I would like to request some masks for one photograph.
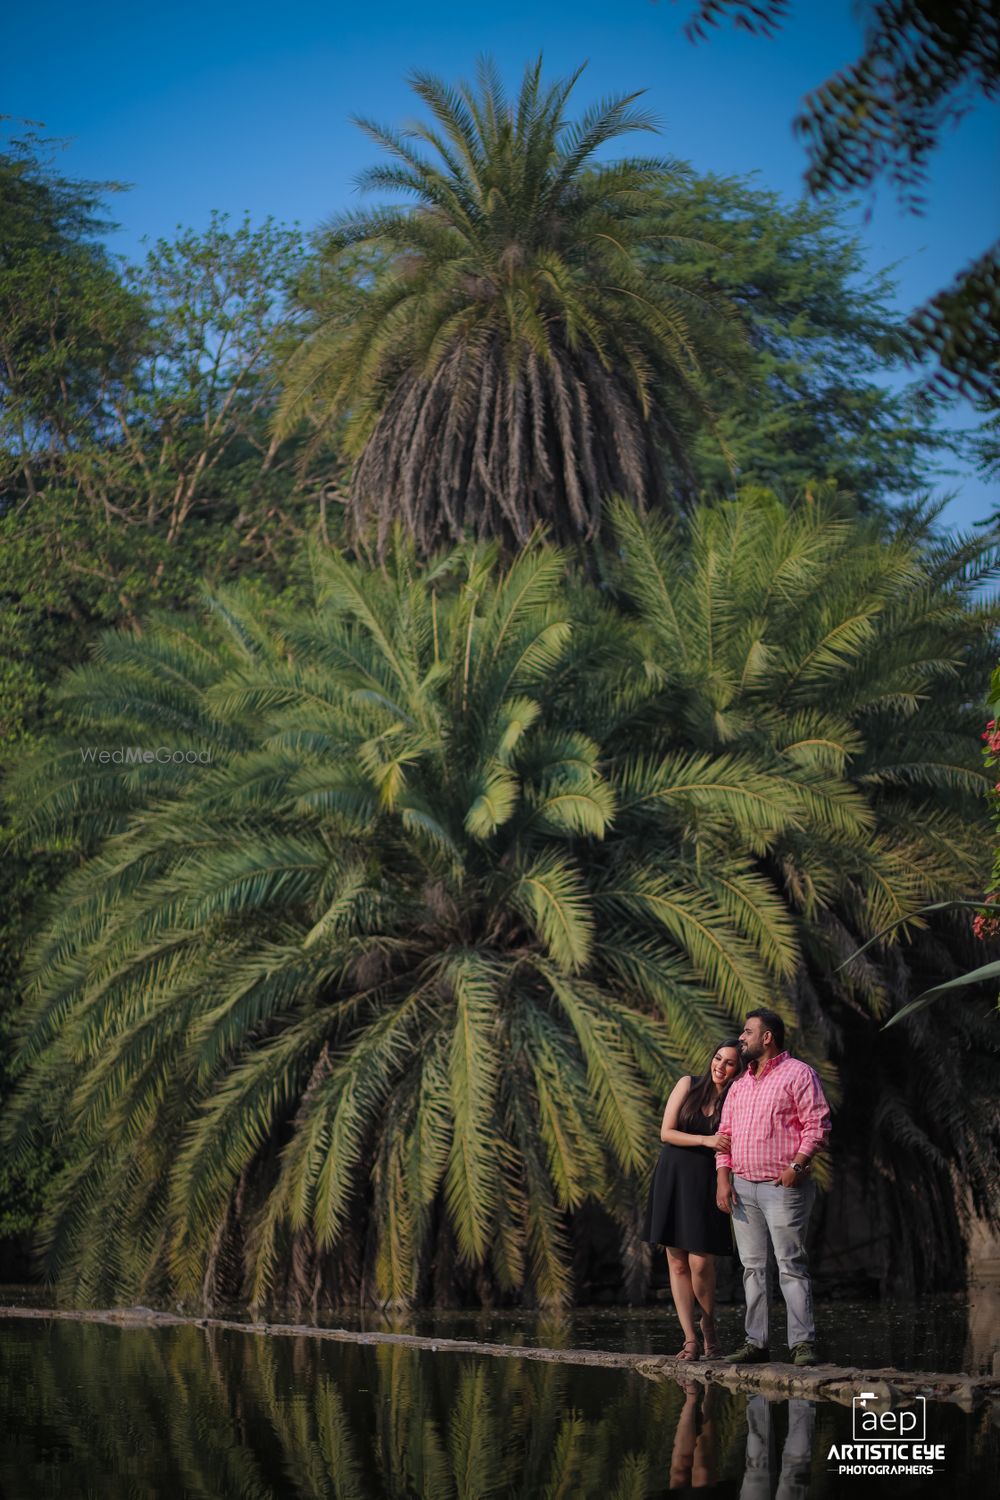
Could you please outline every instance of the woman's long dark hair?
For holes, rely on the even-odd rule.
[[[737,1040],[725,1040],[716,1045],[712,1050],[705,1073],[693,1079],[690,1089],[681,1106],[678,1116],[678,1129],[687,1130],[697,1123],[702,1110],[715,1098],[715,1105],[710,1121],[713,1129],[717,1127],[721,1113],[722,1103],[731,1084],[744,1070],[745,1065]],[[714,1082],[711,1071],[711,1064],[717,1052],[723,1048],[735,1048],[739,1062],[737,1070],[716,1099]]]

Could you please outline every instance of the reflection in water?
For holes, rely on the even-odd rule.
[[[848,1410],[795,1401],[773,1405],[713,1388],[644,1380],[634,1373],[520,1360],[423,1353],[404,1347],[321,1343],[307,1338],[264,1338],[197,1328],[123,1330],[96,1324],[0,1322],[0,1494],[7,1500],[147,1497],[262,1500],[320,1496],[338,1500],[438,1500],[525,1496],[638,1500],[675,1495],[766,1497],[836,1497],[836,1480],[823,1463],[828,1443],[844,1440]],[[949,1412],[953,1494],[956,1478],[988,1474],[999,1457],[986,1423]]]
[[[719,1494],[718,1484],[720,1451],[720,1412],[727,1398],[718,1386],[701,1387],[694,1382],[684,1382],[685,1399],[677,1421],[670,1462],[669,1482],[671,1495],[682,1494],[693,1489]],[[734,1407],[740,1404],[728,1398],[729,1404]]]
[[[776,1500],[804,1500],[808,1493],[816,1420],[816,1403],[798,1399],[788,1400],[788,1428],[778,1465],[775,1453],[774,1406],[759,1395],[747,1400],[746,1417],[747,1423],[746,1468],[739,1500],[770,1500],[773,1493]],[[776,1492],[772,1490],[772,1476],[777,1467],[779,1476]]]
[[[308,1339],[242,1337],[210,1329],[120,1330],[93,1324],[0,1325],[0,1424],[15,1437],[0,1459],[0,1493],[5,1497],[143,1495],[225,1497],[329,1496],[341,1500],[420,1496],[467,1500],[494,1495],[609,1496],[630,1500],[664,1489],[661,1473],[684,1398],[680,1388],[627,1375],[527,1361],[421,1354],[405,1347],[320,1344]],[[739,1403],[729,1402],[729,1436],[734,1445],[741,1439]]]
[[[738,1500],[805,1500],[811,1493],[820,1494],[825,1486],[810,1491],[817,1408],[814,1402],[794,1398],[786,1403],[771,1403],[761,1396],[751,1396],[745,1403],[746,1442],[744,1472]],[[670,1497],[699,1494],[700,1500],[738,1494],[735,1483],[719,1482],[720,1439],[717,1416],[725,1394],[717,1387],[700,1388],[692,1382],[684,1384],[685,1400],[677,1422],[670,1467]],[[787,1431],[782,1444],[777,1431],[777,1415],[787,1405]]]

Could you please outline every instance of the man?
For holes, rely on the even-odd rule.
[[[746,1410],[747,1428],[745,1470],[739,1500],[776,1500],[806,1500],[810,1487],[817,1402],[793,1398],[788,1401],[788,1418],[787,1435],[781,1450],[781,1464],[776,1489],[772,1489],[774,1458],[776,1448],[774,1426],[777,1404],[760,1395],[748,1398]]]
[[[747,1343],[728,1357],[735,1363],[755,1363],[769,1360],[766,1270],[768,1241],[773,1245],[787,1315],[788,1341],[795,1365],[815,1364],[815,1329],[811,1286],[805,1249],[805,1233],[815,1193],[810,1174],[812,1157],[826,1141],[830,1127],[829,1108],[816,1072],[784,1051],[784,1024],[780,1016],[767,1008],[749,1012],[738,1043],[749,1068],[728,1088],[718,1132],[732,1138],[730,1150],[716,1153],[718,1208],[732,1215],[737,1246],[744,1269]]]

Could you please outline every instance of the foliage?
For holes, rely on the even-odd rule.
[[[972,924],[975,937],[982,939],[998,936],[997,917],[989,910],[994,898],[988,897],[986,903],[966,900],[941,901],[922,907],[890,924],[844,961],[843,968],[875,944],[881,941],[899,926],[935,912],[968,910],[977,912]],[[895,1025],[929,1005],[942,994],[982,984],[989,980],[1000,978],[1000,962],[991,962],[936,985],[924,991],[891,1015],[885,1027]]]
[[[654,1492],[683,1410],[689,1424],[676,1440],[681,1463],[686,1435],[690,1467],[696,1402],[673,1381],[644,1381],[640,1397],[619,1370],[577,1370],[560,1362],[433,1355],[398,1345],[321,1344],[318,1340],[235,1335],[222,1329],[184,1327],[119,1330],[55,1320],[44,1332],[37,1327],[6,1323],[0,1368],[0,1408],[12,1431],[43,1430],[51,1440],[43,1457],[27,1442],[7,1442],[0,1460],[0,1480],[8,1494],[58,1493],[61,1476],[73,1465],[67,1487],[120,1500],[154,1482],[164,1493],[187,1493],[227,1500],[468,1500],[495,1495],[595,1495],[632,1500]],[[698,1403],[711,1460],[724,1474],[741,1471],[745,1445],[744,1403],[736,1396],[711,1386]],[[566,1321],[544,1320],[540,1338],[566,1346],[569,1331]]]
[[[0,497],[8,500],[14,486],[30,496],[36,493],[49,454],[86,442],[112,420],[111,407],[142,330],[142,309],[121,281],[100,236],[109,227],[99,216],[103,196],[117,185],[72,181],[58,175],[43,154],[44,144],[32,136],[9,142],[0,157],[0,201],[4,205],[0,233]]]
[[[295,450],[272,445],[269,426],[276,395],[276,369],[295,324],[289,292],[299,276],[303,250],[299,233],[272,223],[231,225],[217,215],[202,234],[181,230],[174,241],[158,240],[139,266],[120,267],[101,243],[100,195],[112,185],[75,182],[55,174],[41,140],[11,140],[0,158],[0,190],[5,204],[0,253],[0,538],[13,564],[0,580],[8,620],[40,613],[35,597],[64,600],[47,608],[64,650],[75,654],[89,627],[125,620],[134,623],[147,603],[191,598],[203,577],[219,578],[253,569],[285,581],[290,551],[312,518],[291,476]],[[45,655],[28,624],[26,657]],[[19,628],[8,623],[13,645]]]
[[[644,1170],[655,1103],[679,1068],[708,1047],[724,1016],[763,998],[791,960],[790,934],[780,907],[756,896],[745,850],[767,822],[792,817],[798,800],[774,778],[751,773],[745,787],[696,760],[648,766],[638,754],[604,770],[599,746],[572,717],[547,717],[543,686],[572,641],[559,555],[533,548],[501,575],[491,548],[458,551],[420,576],[400,552],[387,578],[329,555],[318,561],[319,612],[267,619],[233,595],[217,597],[210,626],[163,625],[139,638],[105,637],[99,664],[72,674],[60,696],[97,739],[154,732],[169,744],[209,746],[217,763],[199,776],[182,766],[89,767],[71,742],[27,790],[40,827],[72,827],[103,846],[62,889],[38,951],[24,1053],[38,1062],[14,1120],[57,1106],[68,1164],[53,1193],[47,1231],[52,1266],[84,1290],[139,1288],[164,1271],[188,1294],[217,1281],[236,1200],[252,1292],[260,1299],[295,1267],[324,1268],[334,1294],[348,1294],[359,1261],[367,1293],[386,1303],[413,1297],[436,1236],[510,1292],[530,1280],[538,1300],[560,1302],[569,1292],[564,1215],[590,1196],[611,1202],[634,1233],[632,1200],[618,1184]],[[719,865],[703,883],[684,832],[690,800]],[[722,870],[742,900],[714,894]],[[613,849],[601,851],[622,798]],[[88,1062],[65,1066],[79,1045]]]
[[[993,101],[1000,90],[1000,14],[994,0],[881,0],[865,10],[865,45],[860,58],[808,95],[795,125],[806,141],[810,159],[807,181],[813,193],[868,188],[876,178],[886,173],[909,207],[919,210],[927,163],[945,128],[960,118],[979,97]],[[1000,245],[992,246],[912,319],[916,350],[934,354],[939,360],[938,387],[998,401],[996,339]],[[698,38],[729,13],[745,29],[773,36],[791,11],[789,0],[700,0],[688,32]]]
[[[962,1210],[954,1202],[954,1173],[968,1187],[978,1212],[995,1221],[1000,1139],[990,1101],[996,1086],[997,1032],[991,997],[882,1031],[881,1024],[929,983],[966,970],[975,947],[967,922],[922,919],[917,908],[959,894],[975,900],[983,887],[989,784],[978,755],[977,683],[986,685],[995,648],[998,604],[981,586],[997,576],[997,537],[940,540],[928,513],[860,521],[814,500],[787,514],[771,498],[748,495],[741,504],[702,510],[687,542],[651,523],[625,540],[628,587],[652,629],[646,647],[647,670],[664,684],[652,723],[644,715],[627,730],[657,754],[668,746],[711,756],[752,754],[757,765],[812,782],[830,818],[846,819],[827,839],[789,829],[762,856],[762,869],[800,918],[802,963],[793,986],[802,1035],[839,1065],[845,1095],[833,1137],[838,1170],[858,1172],[867,1190],[872,1223],[896,1248],[887,1281],[907,1290],[944,1283],[960,1259]],[[876,961],[855,956],[862,943],[892,922],[892,939],[875,945]]]
[[[713,327],[714,353],[701,366],[702,412],[693,414],[685,432],[684,457],[690,487],[710,494],[731,491],[735,481],[791,488],[832,478],[867,507],[891,495],[913,495],[933,480],[935,462],[951,441],[930,425],[927,408],[913,391],[889,392],[879,377],[905,361],[911,349],[906,330],[887,310],[894,289],[888,273],[865,277],[860,245],[842,226],[839,211],[831,205],[783,204],[776,195],[743,180],[699,176],[680,168],[647,194],[648,217],[658,230],[640,252],[644,262],[707,292],[731,314]],[[382,237],[330,253],[328,249],[306,262],[298,293],[310,337],[293,359],[286,399],[289,412],[298,409],[295,394],[298,377],[321,381],[332,341],[344,339],[345,397],[353,390],[350,342],[376,313],[377,286],[393,284],[393,242]],[[423,483],[428,467],[411,453],[405,425],[387,434],[400,465],[413,464],[412,482]],[[376,517],[383,535],[398,507],[402,479]],[[423,493],[431,514],[438,505],[429,477]],[[460,465],[447,482],[461,489],[465,472]],[[355,531],[364,531],[366,515],[355,507]],[[409,337],[413,330],[401,321],[391,336]],[[321,400],[313,415],[318,422],[331,408]],[[407,524],[418,526],[417,513],[410,507]]]
[[[929,0],[880,0],[865,18],[865,50],[859,60],[837,74],[808,97],[797,125],[808,142],[812,159],[808,181],[813,190],[866,187],[885,172],[906,200],[919,202],[916,191],[925,177],[928,160],[947,125],[960,119],[978,93],[991,99],[1000,88],[1000,20],[991,0],[959,0],[943,8]],[[688,32],[700,38],[729,11],[743,28],[773,37],[792,9],[788,0],[701,0]]]
[[[858,252],[828,209],[782,207],[770,194],[645,160],[594,167],[595,146],[649,123],[630,98],[606,103],[572,126],[563,112],[574,79],[545,92],[536,66],[513,109],[485,67],[477,94],[416,80],[438,126],[417,129],[436,166],[407,137],[372,130],[398,157],[366,181],[416,192],[418,207],[350,219],[313,258],[279,226],[226,223],[152,247],[142,267],[120,268],[101,245],[103,186],[60,177],[30,137],[0,154],[0,755],[15,771],[2,815],[0,1095],[9,1092],[19,953],[35,930],[31,1010],[21,1021],[20,1150],[0,1165],[0,1236],[24,1231],[45,1196],[50,1265],[77,1293],[274,1291],[396,1302],[434,1293],[567,1299],[586,1204],[607,1209],[633,1291],[645,1274],[636,1216],[662,1092],[751,1001],[777,997],[833,1093],[845,1063],[840,1162],[861,1162],[880,1221],[926,1247],[902,1280],[939,1282],[960,1254],[952,1171],[982,1212],[998,1146],[982,1125],[996,1045],[979,1003],[895,1025],[888,1050],[878,1023],[901,1014],[912,991],[970,966],[963,923],[918,920],[921,903],[983,888],[984,787],[968,693],[995,658],[995,610],[972,593],[993,568],[992,540],[943,545],[925,512],[857,521],[826,475],[873,507],[887,491],[915,490],[937,439],[868,377],[902,350],[880,278],[857,290]],[[541,516],[574,541],[597,526],[602,491],[639,475],[654,499],[666,449],[674,492],[731,488],[720,440],[743,476],[810,486],[790,512],[762,493],[695,510],[671,531],[616,509],[614,548],[588,556],[603,581],[585,583],[535,537],[513,563],[510,546]],[[452,421],[450,335],[463,337],[494,436],[511,436],[498,392],[522,390],[546,420],[510,459],[476,422],[466,433],[480,478],[392,426],[399,392]],[[307,329],[290,369],[325,382],[341,357],[347,405],[336,430],[272,437],[281,366]],[[496,531],[501,547],[467,544],[420,567],[391,531],[399,515],[424,545],[466,527]],[[206,749],[213,764],[81,760],[81,738],[93,745]],[[336,498],[358,537],[373,503],[383,567],[338,558]],[[881,927],[902,919],[906,938],[829,972]],[[325,545],[305,586],[294,562],[316,519]],[[342,437],[362,445],[349,496],[338,451]],[[177,619],[206,578],[212,590],[203,622]],[[602,416],[565,427],[561,390]],[[79,667],[97,630],[112,625],[93,663]],[[654,298],[649,316],[628,311],[639,288]],[[441,202],[468,218],[442,229]],[[593,281],[614,269],[614,298]]]
[[[110,284],[144,320],[132,350],[113,342],[112,371],[80,373],[81,397],[69,405],[62,398],[62,379],[50,390],[37,372],[42,357],[14,368],[10,383],[21,394],[8,405],[4,505],[0,525],[19,551],[20,596],[30,596],[39,578],[57,572],[73,597],[83,591],[82,612],[92,620],[136,619],[144,602],[168,591],[189,598],[200,576],[288,566],[280,551],[302,533],[302,500],[289,481],[290,454],[272,449],[268,426],[275,391],[274,361],[289,327],[283,292],[295,270],[298,238],[270,224],[229,228],[217,217],[203,235],[185,234],[151,248],[143,265]],[[54,295],[51,282],[68,258],[62,249],[32,284],[13,288],[12,307],[21,318],[35,297],[40,317]],[[84,294],[71,286],[65,295],[79,314]],[[72,339],[56,335],[60,358]],[[94,319],[106,312],[97,292]]]
[[[945,443],[927,424],[927,412],[912,392],[894,393],[883,387],[884,374],[903,365],[910,348],[904,329],[889,311],[894,289],[890,273],[867,274],[860,242],[842,226],[840,210],[832,204],[788,203],[752,181],[707,175],[674,183],[662,195],[662,213],[677,242],[675,257],[735,308],[746,337],[733,339],[727,360],[704,374],[715,424],[698,432],[692,458],[700,488],[715,495],[733,489],[727,454],[740,482],[792,491],[830,479],[868,508],[891,495],[913,495],[932,481],[934,462]]]
[[[124,621],[134,624],[149,604],[186,603],[206,578],[224,578],[246,571],[286,584],[294,549],[311,519],[289,478],[290,455],[272,451],[268,426],[275,385],[273,366],[292,323],[286,295],[299,266],[299,236],[271,224],[230,227],[218,216],[203,235],[185,233],[151,247],[143,265],[124,270],[114,262],[98,237],[109,227],[100,216],[102,195],[115,185],[78,182],[55,174],[43,142],[31,136],[9,142],[0,159],[0,187],[5,209],[0,240],[0,681],[3,687],[0,750],[6,758],[39,723],[50,678],[82,656],[95,629]]]
[[[271,451],[269,424],[278,352],[292,325],[285,292],[300,266],[299,237],[272,224],[230,226],[217,217],[203,235],[185,233],[151,247],[142,267],[122,268],[104,246],[103,200],[116,185],[74,181],[55,170],[49,143],[32,136],[9,140],[0,154],[0,698],[0,765],[16,763],[44,729],[59,728],[47,691],[62,669],[80,661],[97,629],[138,618],[151,603],[184,605],[200,590],[202,579],[250,573],[286,587],[299,539],[312,522],[313,500],[292,482],[292,451]],[[6,1092],[11,1014],[17,1003],[17,965],[34,917],[38,893],[57,879],[66,862],[58,855],[8,851],[18,810],[5,798],[0,813],[0,1097]],[[26,1165],[21,1187],[8,1162],[0,1173],[0,1240],[25,1225],[48,1166],[43,1156]]]
[[[981,408],[984,416],[984,420],[974,442],[974,452],[977,459],[979,472],[985,480],[994,481],[1000,479],[1000,409],[991,411],[985,403]],[[1000,510],[993,512],[990,524],[997,525],[1000,521]]]
[[[423,550],[466,533],[522,545],[540,521],[564,542],[595,535],[606,495],[623,489],[641,506],[691,486],[687,433],[706,413],[700,370],[721,355],[721,300],[668,260],[675,242],[658,206],[663,185],[685,176],[678,163],[647,157],[595,162],[602,147],[626,134],[655,128],[632,94],[602,101],[571,123],[566,105],[580,74],[543,88],[540,61],[526,70],[517,101],[508,100],[492,62],[480,63],[477,89],[414,73],[411,84],[433,119],[403,131],[357,122],[393,160],[365,171],[358,185],[412,198],[414,204],[343,216],[329,231],[326,254],[376,250],[366,297],[337,301],[290,361],[277,431],[289,434],[304,413],[320,423],[341,420],[344,446],[355,458],[349,501],[355,534],[375,523],[380,551],[400,518]]]
[[[917,354],[931,353],[939,363],[935,384],[943,392],[955,391],[979,398],[995,416],[1000,395],[996,373],[1000,364],[1000,247],[994,247],[977,259],[951,284],[914,313],[911,320]]]
[[[1000,1146],[982,1132],[983,1088],[993,1086],[987,1036],[925,1077],[932,1041],[922,1032],[881,1053],[877,1023],[905,991],[915,960],[893,949],[831,977],[831,961],[922,900],[979,882],[984,779],[962,684],[981,669],[991,608],[968,597],[996,560],[982,542],[938,548],[916,516],[894,531],[807,501],[787,512],[773,497],[751,493],[736,503],[699,509],[685,538],[618,505],[606,588],[565,579],[563,557],[535,543],[505,568],[492,547],[465,545],[419,570],[400,543],[383,570],[317,554],[315,610],[271,608],[232,590],[215,596],[203,623],[162,619],[141,634],[104,636],[94,665],[69,674],[58,699],[94,745],[149,741],[211,752],[212,766],[82,760],[77,735],[23,770],[17,784],[36,841],[72,835],[84,858],[52,903],[34,952],[22,1043],[23,1085],[8,1114],[7,1139],[21,1152],[52,1136],[68,1158],[46,1208],[48,1264],[79,1296],[240,1291],[401,1303],[456,1282],[559,1304],[568,1297],[574,1213],[592,1199],[619,1224],[624,1264],[636,1255],[637,1213],[663,1091],[754,1003],[778,1002],[837,1098],[829,1053],[852,1069],[857,1038],[878,1071],[875,1122],[865,1125],[876,1194],[905,1219],[922,1211],[894,1183],[900,1160],[920,1159],[928,1202],[939,1206],[955,1169],[982,1212]],[[904,1109],[895,1093],[900,1051],[923,1081]],[[942,967],[954,938],[941,928],[913,951]],[[942,1226],[913,1221],[933,1273]],[[854,1102],[854,1120],[872,1122],[872,1099]]]
[[[1000,713],[1000,666],[992,674],[988,703],[995,715],[988,723],[982,737],[985,742],[983,748],[984,763],[994,777],[999,774],[996,769],[1000,764],[1000,729],[997,724]],[[987,902],[994,907],[1000,898],[1000,780],[993,785],[990,799],[994,828],[994,858]],[[976,921],[977,936],[983,939],[997,938],[1000,934],[1000,923],[994,913],[986,909]]]
[[[20,517],[10,511],[12,493],[37,496],[37,464],[58,440],[58,428],[76,434],[98,421],[96,392],[112,382],[122,363],[120,349],[133,338],[139,315],[99,238],[108,226],[101,215],[102,201],[117,185],[72,181],[56,173],[40,142],[31,137],[9,142],[0,159],[0,536],[3,571],[0,586],[0,754],[9,759],[37,717],[47,673],[74,658],[68,634],[76,608],[53,580],[33,576],[11,541]],[[2,871],[3,897],[0,914],[0,1098],[8,1092],[12,996],[16,993],[16,973],[31,901],[59,861],[14,857],[6,850]],[[0,1165],[0,1240],[13,1238],[30,1228],[50,1165],[50,1153],[43,1148],[18,1170],[7,1157]],[[0,843],[8,843],[10,811],[0,807]],[[58,424],[47,416],[56,405],[62,417]]]
[[[63,861],[56,856],[43,857],[17,856],[8,851],[5,856],[5,899],[0,920],[0,996],[14,995],[17,991],[19,962],[28,925],[30,905],[64,873]],[[45,1191],[56,1166],[52,1147],[39,1140],[35,1150],[16,1164],[7,1153],[0,1155],[0,1242],[18,1242],[27,1247],[39,1216]],[[0,1102],[10,1093],[12,1086],[11,1063],[14,1053],[14,1008],[9,1004],[0,1005]],[[21,1258],[26,1266],[30,1258],[26,1252]]]

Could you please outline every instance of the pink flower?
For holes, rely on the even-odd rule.
[[[977,913],[973,920],[973,932],[977,939],[984,941],[990,940],[1000,936],[1000,910],[997,906],[1000,893],[994,892],[986,897],[984,904],[993,910]]]

